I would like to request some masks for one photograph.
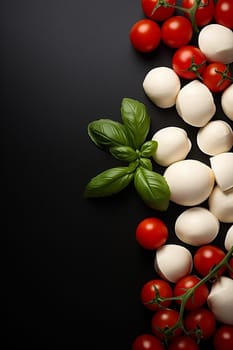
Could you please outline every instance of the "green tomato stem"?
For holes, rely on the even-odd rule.
[[[190,8],[185,8],[181,6],[177,5],[170,4],[165,0],[159,0],[154,7],[152,11],[151,15],[153,15],[157,9],[161,6],[166,7],[171,7],[180,11],[187,13],[189,17],[194,31],[197,33],[199,32],[199,29],[197,25],[195,17],[197,9],[201,6],[201,1],[203,0],[195,0],[193,6]]]
[[[212,278],[216,276],[218,271],[224,266],[229,264],[228,263],[229,259],[232,257],[233,251],[233,246],[232,246],[223,259],[205,276],[199,281],[196,285],[189,289],[182,295],[178,298],[182,301],[181,302],[179,313],[179,317],[178,320],[174,326],[169,329],[165,330],[164,334],[165,334],[166,338],[172,335],[176,329],[181,328],[185,333],[185,330],[183,322],[183,316],[185,309],[186,302],[187,302],[189,298],[193,295],[196,289],[205,283],[209,281],[211,281]],[[164,298],[163,301],[173,299],[165,298]]]

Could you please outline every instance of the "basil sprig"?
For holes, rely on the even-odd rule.
[[[122,166],[111,168],[102,172],[90,180],[84,191],[84,197],[89,198],[106,197],[117,193],[133,182],[137,192],[146,205],[157,210],[164,211],[168,209],[170,198],[170,190],[165,178],[161,175],[153,170],[152,162],[149,158],[156,152],[157,146],[157,142],[153,140],[146,141],[150,127],[150,118],[144,104],[132,98],[123,98],[121,104],[121,111],[122,123],[103,118],[89,123],[88,128],[88,134],[93,143],[101,149],[108,152],[117,159],[124,162],[128,162],[128,166]]]

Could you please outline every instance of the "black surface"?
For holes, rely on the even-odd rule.
[[[132,339],[141,333],[150,331],[150,315],[139,302],[139,291],[143,283],[155,276],[153,265],[154,254],[142,250],[135,242],[135,227],[140,220],[149,215],[155,215],[165,220],[170,230],[169,242],[176,242],[174,235],[174,221],[183,208],[171,204],[168,211],[162,214],[146,208],[131,186],[113,198],[90,200],[83,199],[83,188],[94,175],[116,164],[112,157],[102,152],[93,145],[87,135],[87,126],[90,121],[103,117],[120,120],[120,104],[123,97],[135,98],[146,104],[152,120],[151,135],[159,128],[169,125],[181,126],[187,130],[191,139],[195,141],[196,129],[186,125],[177,116],[174,108],[163,110],[156,108],[143,93],[142,82],[147,71],[155,66],[170,65],[171,51],[162,45],[152,55],[142,55],[134,51],[129,42],[128,33],[132,24],[143,16],[139,2],[122,0],[115,2],[103,0],[88,2],[58,0],[22,1],[1,1],[1,108],[2,224],[2,235],[8,238],[8,255],[3,268],[6,279],[2,286],[8,304],[6,337],[8,346],[44,346],[61,345],[63,349],[73,345],[78,349],[102,348],[117,349],[130,349]],[[188,157],[208,160],[194,145]]]

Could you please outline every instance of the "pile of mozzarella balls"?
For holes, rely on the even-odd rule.
[[[197,245],[208,243],[214,239],[218,231],[216,220],[225,223],[233,223],[233,133],[231,125],[227,122],[217,118],[212,119],[216,112],[216,106],[213,94],[200,80],[196,79],[182,85],[179,77],[173,69],[169,67],[162,66],[151,69],[146,75],[143,82],[144,92],[155,105],[163,109],[175,106],[178,115],[188,124],[198,129],[196,142],[199,148],[203,153],[209,156],[209,165],[196,159],[187,159],[192,145],[187,133],[183,128],[171,126],[160,129],[153,135],[152,139],[158,141],[158,147],[153,157],[156,163],[165,167],[164,176],[170,188],[171,194],[171,201],[179,205],[193,207],[188,209],[177,219],[176,230],[178,237],[186,243]],[[209,61],[216,61],[228,64],[233,63],[233,33],[230,29],[218,24],[212,24],[205,26],[198,34],[198,46]],[[233,82],[221,93],[221,106],[226,119],[233,120]],[[199,216],[204,219],[205,225],[195,233],[195,225]],[[190,228],[187,233],[181,232],[185,222],[189,223]],[[208,202],[208,209],[199,207],[204,201]],[[208,228],[208,224],[214,225],[215,229]],[[221,35],[224,30],[225,36]]]

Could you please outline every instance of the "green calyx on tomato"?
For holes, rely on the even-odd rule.
[[[161,211],[167,210],[170,199],[170,189],[164,177],[152,169],[152,163],[149,158],[156,152],[157,146],[157,142],[152,140],[146,141],[147,136],[150,128],[150,118],[144,104],[136,100],[129,98],[123,98],[121,105],[121,111],[122,123],[114,121],[110,119],[99,119],[88,124],[88,134],[92,142],[100,149],[110,153],[114,157],[123,162],[127,162],[128,166],[121,166],[108,169],[99,174],[91,179],[85,188],[84,193],[84,197],[89,198],[105,197],[110,196],[119,192],[133,182],[136,190],[143,201],[151,208]]]

